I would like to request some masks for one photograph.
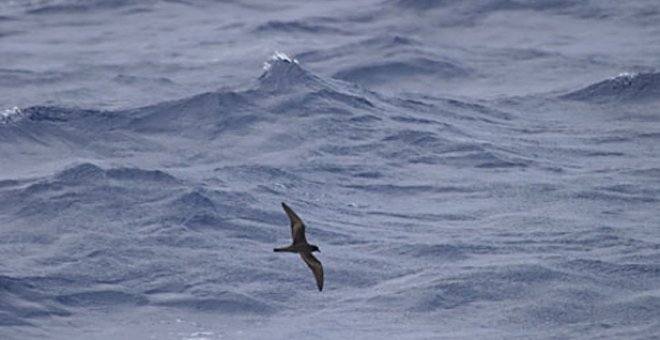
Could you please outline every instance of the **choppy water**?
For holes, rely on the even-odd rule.
[[[410,1],[320,2],[110,1],[43,0],[3,2],[0,9],[0,339],[282,339],[286,338],[353,339],[652,339],[660,337],[660,87],[660,5],[644,1]],[[307,238],[321,247],[326,280],[323,293],[317,292],[312,275],[298,257],[272,253],[272,248],[289,243],[288,220],[279,205],[287,201],[307,223]]]

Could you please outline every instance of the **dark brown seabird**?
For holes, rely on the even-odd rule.
[[[305,236],[305,226],[302,220],[297,216],[293,210],[284,203],[281,204],[290,220],[293,243],[288,246],[274,249],[275,252],[288,252],[299,253],[303,260],[312,271],[315,277],[319,291],[322,291],[324,279],[323,268],[321,262],[313,256],[312,252],[316,251],[320,252],[318,246],[308,243]]]

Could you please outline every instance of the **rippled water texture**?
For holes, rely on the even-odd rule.
[[[441,1],[411,0],[306,2],[214,1],[26,0],[0,3],[0,339],[652,339],[660,337],[660,57],[660,6],[650,1]],[[290,241],[289,223],[279,203],[285,201],[307,222],[307,240],[320,246],[325,273],[324,292],[318,292],[311,272],[297,256],[271,252]]]

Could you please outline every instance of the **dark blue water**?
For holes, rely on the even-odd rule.
[[[109,1],[43,0],[0,3],[0,339],[281,339],[288,338],[437,339],[652,339],[660,337],[660,75],[658,71],[660,7],[650,2],[532,1],[413,1],[321,2]],[[325,273],[325,291],[318,293],[311,273],[297,256],[272,253],[272,248],[290,243],[289,221],[279,205],[284,200],[307,222],[307,240],[320,246]]]

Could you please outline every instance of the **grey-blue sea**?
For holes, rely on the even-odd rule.
[[[506,339],[660,339],[660,4],[653,1],[479,0],[471,1],[383,0],[351,1],[69,0],[28,0],[0,2],[0,339]],[[325,291],[318,293],[311,272],[297,256],[273,253],[271,248],[290,242],[289,222],[279,203],[288,203],[307,224],[307,240],[320,246],[325,273]]]

